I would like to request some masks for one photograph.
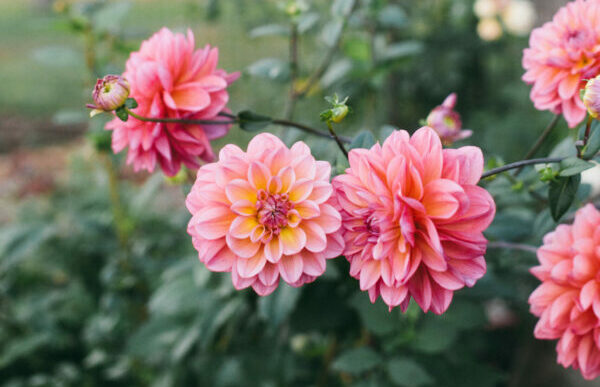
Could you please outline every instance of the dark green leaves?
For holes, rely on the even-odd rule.
[[[129,115],[125,107],[126,106],[122,106],[118,108],[115,111],[116,116],[122,121],[125,122],[129,119],[128,118]]]
[[[587,144],[582,150],[582,157],[587,160],[593,158],[600,150],[600,121],[595,120],[592,124],[591,131]]]
[[[138,107],[138,103],[137,102],[134,98],[127,98],[124,105],[127,109],[134,109]]]
[[[560,166],[560,171],[559,176],[566,177],[576,175],[594,166],[594,164],[581,159],[575,157],[571,157],[561,161]]]
[[[381,357],[370,348],[363,347],[354,349],[342,353],[332,364],[332,368],[337,371],[353,374],[360,374],[373,368],[381,362]]]
[[[571,205],[575,197],[578,188],[580,184],[581,178],[579,174],[570,176],[558,178],[550,183],[549,196],[549,200],[550,210],[553,218],[556,222],[564,215]]]
[[[395,385],[405,387],[418,387],[428,385],[434,382],[432,378],[419,364],[412,360],[407,358],[394,358],[389,361],[387,365],[387,370],[390,378]]]
[[[239,125],[241,129],[248,131],[256,131],[264,129],[267,126],[272,123],[272,119],[269,117],[263,115],[257,114],[251,111],[243,111],[238,114]]]

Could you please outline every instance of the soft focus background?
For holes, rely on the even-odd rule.
[[[488,273],[474,288],[460,291],[444,316],[425,315],[413,304],[405,315],[369,301],[348,274],[348,264],[342,259],[329,263],[326,276],[300,290],[282,286],[271,296],[259,299],[251,290],[235,292],[227,275],[209,273],[198,261],[185,228],[189,217],[183,203],[189,187],[157,174],[133,174],[120,155],[115,158],[104,152],[110,139],[102,129],[106,117],[89,120],[86,109],[96,77],[122,71],[129,52],[163,25],[178,31],[193,28],[197,44],[219,46],[221,68],[244,73],[231,88],[231,110],[249,109],[272,116],[283,116],[289,91],[288,36],[290,19],[283,10],[287,1],[221,0],[138,0],[134,1],[0,0],[0,385],[5,386],[452,386],[469,387],[592,386],[600,383],[585,382],[578,372],[556,366],[554,343],[533,340],[534,319],[528,312],[527,297],[537,283],[527,271],[535,262],[535,254],[489,248]],[[464,125],[475,133],[463,143],[482,147],[490,164],[521,159],[553,115],[535,110],[528,97],[529,89],[522,81],[521,54],[531,27],[549,20],[564,0],[530,2],[535,12],[504,12],[499,15],[476,15],[473,0],[358,0],[329,68],[291,114],[295,120],[318,127],[325,94],[349,95],[353,113],[337,130],[348,137],[368,129],[380,140],[394,127],[415,131],[422,119],[451,92],[456,92]],[[509,241],[536,246],[554,225],[545,204],[527,193],[545,189],[534,184],[535,172],[528,171],[522,184],[501,178],[485,184],[498,201],[498,216],[486,235],[493,241]],[[294,87],[300,87],[331,49],[343,7],[351,1],[311,1],[299,20],[299,76]],[[572,138],[563,120],[540,154],[572,147]],[[339,165],[340,158],[328,142],[305,137],[317,157]],[[235,127],[215,147],[231,142],[245,146],[251,135]],[[302,133],[272,128],[291,144]]]

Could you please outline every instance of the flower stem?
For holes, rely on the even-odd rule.
[[[583,144],[580,149],[578,157],[579,156],[581,159],[584,150],[588,142],[591,130],[592,120],[593,122],[593,118],[592,116],[588,116],[586,127],[583,139]]]
[[[190,124],[209,125],[232,124],[236,124],[240,122],[236,115],[224,112],[219,113],[219,116],[230,118],[230,120],[200,120],[171,118],[153,118],[141,116],[131,110],[126,108],[127,113],[138,120],[146,122],[156,122],[175,123]],[[330,134],[297,122],[284,119],[272,119],[271,122],[273,124],[290,127],[293,127],[316,136],[331,139],[345,143],[349,143],[352,141],[349,137],[339,136],[335,137]]]
[[[345,156],[347,160],[349,156],[348,152],[345,148],[344,144],[334,131],[331,120],[328,120],[327,123],[328,128],[331,135],[334,139],[342,152]]]
[[[290,75],[290,88],[289,95],[285,110],[284,117],[290,120],[293,116],[297,99],[297,95],[295,90],[298,72],[298,28],[296,23],[292,22],[290,29],[289,63]]]
[[[561,116],[557,114],[553,118],[552,120],[544,130],[540,136],[532,147],[523,158],[525,160],[529,159],[534,156],[549,135],[556,126]],[[513,176],[518,176],[522,170],[522,167],[516,170]]]
[[[508,164],[507,165],[490,170],[482,174],[481,179],[484,179],[500,173],[508,171],[513,169],[522,168],[529,165],[541,164],[556,163],[560,162],[565,159],[562,157],[557,157],[553,158],[541,158],[525,160],[520,161]]]
[[[128,114],[137,119],[141,121],[148,122],[153,122],[176,123],[188,124],[209,125],[214,125],[233,124],[238,122],[237,119],[228,121],[222,120],[201,120],[191,119],[169,118],[156,118],[144,117],[139,115],[131,110],[132,109],[125,108]]]

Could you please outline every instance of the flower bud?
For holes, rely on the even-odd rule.
[[[599,76],[588,81],[585,87],[583,94],[583,102],[587,109],[590,116],[594,118],[598,118],[600,111],[600,82],[599,80],[600,76]]]
[[[331,109],[332,114],[331,119],[334,123],[340,123],[347,115],[349,111],[349,110],[348,106],[344,104],[340,104]]]
[[[429,114],[425,123],[436,131],[445,145],[449,145],[456,141],[472,136],[472,130],[462,130],[462,122],[459,113],[454,110],[457,99],[456,93],[452,93],[445,99],[443,103],[432,110]]]
[[[130,86],[126,79],[120,76],[114,75],[108,75],[101,79],[98,79],[93,92],[93,98],[97,109],[105,111],[113,111],[125,104],[130,92]]]

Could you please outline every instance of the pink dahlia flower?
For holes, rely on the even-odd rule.
[[[454,92],[445,99],[443,103],[432,110],[429,114],[426,120],[428,125],[436,131],[442,140],[444,144],[449,145],[456,141],[470,137],[472,134],[472,130],[462,130],[462,121],[459,113],[454,110],[457,100],[457,95]]]
[[[185,203],[193,216],[188,226],[188,231],[199,254],[200,260],[213,272],[231,272],[233,284],[237,290],[252,286],[259,295],[269,295],[278,285],[280,277],[292,286],[298,286],[311,281],[325,272],[326,259],[340,256],[344,243],[340,233],[341,217],[336,209],[330,177],[331,167],[326,161],[315,161],[306,144],[298,142],[289,149],[277,138],[270,134],[264,133],[256,136],[249,144],[246,153],[234,145],[228,145],[221,150],[218,162],[205,165],[199,169],[196,181]]]
[[[537,255],[541,265],[530,270],[542,283],[530,296],[529,301],[532,313],[540,318],[535,328],[534,334],[537,339],[559,339],[556,349],[558,353],[558,363],[566,367],[571,366],[575,369],[579,369],[586,379],[592,379],[600,376],[600,212],[589,204],[577,212],[573,225],[561,225],[544,237],[544,243],[538,250]]]
[[[600,73],[600,5],[600,1],[594,0],[575,0],[559,10],[552,21],[532,31],[530,38],[530,47],[524,50],[523,65],[526,71],[522,79],[529,84],[533,84],[530,96],[536,108],[540,110],[549,110],[557,114],[562,113],[571,128],[575,126],[585,118],[586,109],[579,95],[579,90],[585,86],[585,80],[593,78]]]
[[[217,114],[225,110],[229,98],[227,87],[238,77],[240,73],[228,74],[223,70],[217,69],[218,49],[207,46],[203,49],[195,50],[194,37],[190,29],[186,35],[173,33],[168,28],[163,28],[149,39],[143,42],[139,51],[132,53],[128,59],[123,77],[132,85],[130,96],[136,100],[139,106],[132,110],[140,116],[155,118],[182,118],[202,120],[227,120]],[[182,163],[193,169],[198,169],[200,160],[211,161],[215,158],[209,141],[223,136],[228,132],[230,125],[195,125],[172,123],[143,122],[130,116],[127,122],[123,122],[116,118],[107,124],[106,129],[113,130],[112,143],[113,151],[118,152],[129,146],[127,161],[136,171],[141,170],[153,171],[157,161],[167,176],[174,176],[178,171]]]
[[[350,275],[359,280],[361,290],[368,290],[372,303],[380,295],[390,309],[399,305],[403,311],[407,309],[411,295],[423,310],[441,314],[449,307],[454,291],[466,286],[472,286],[486,271],[485,253],[487,242],[482,233],[490,224],[495,214],[495,205],[490,193],[477,185],[483,170],[483,156],[479,148],[469,146],[456,149],[442,149],[440,139],[433,129],[424,126],[411,136],[405,131],[395,131],[382,145],[376,144],[370,149],[353,149],[349,155],[350,167],[345,173],[334,178],[333,183],[342,219],[342,229],[346,245],[344,254],[350,263]]]

